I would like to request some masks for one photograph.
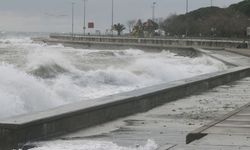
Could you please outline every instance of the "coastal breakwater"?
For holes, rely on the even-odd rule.
[[[118,118],[123,117],[137,113],[144,112],[161,105],[198,92],[202,92],[208,89],[234,81],[246,77],[250,76],[250,67],[236,67],[234,68],[220,72],[208,74],[181,80],[140,89],[133,91],[100,98],[85,102],[80,102],[60,107],[43,112],[20,116],[15,117],[4,120],[0,120],[0,149],[7,149],[19,146],[27,142],[44,139],[61,135],[71,132],[86,128],[117,119]]]
[[[88,47],[96,46],[101,45],[102,47],[107,46],[131,47],[142,48],[166,48],[171,47],[169,48],[176,47],[174,48],[190,47],[211,48],[232,48],[243,47],[248,45],[249,47],[249,43],[248,41],[238,40],[221,40],[199,39],[182,39],[160,38],[142,38],[120,37],[115,37],[95,36],[91,36],[75,35],[73,36],[65,34],[50,34],[50,38],[38,39],[48,43],[56,43],[60,42],[66,44],[73,44],[84,45]]]

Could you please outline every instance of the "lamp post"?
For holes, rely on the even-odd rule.
[[[186,15],[188,13],[189,9],[189,0],[186,0]],[[188,27],[186,27],[186,33],[185,34],[187,38],[188,35]]]
[[[189,9],[189,0],[186,0],[186,13],[188,13]]]
[[[72,2],[72,38],[73,40],[74,32],[74,4],[76,3]]]
[[[155,10],[156,2],[153,2],[152,9],[152,20],[155,21]]]
[[[247,32],[248,42],[248,46],[247,46],[250,50],[250,37],[249,39],[250,35],[250,18],[248,19]]]
[[[114,0],[112,0],[112,5],[111,3],[112,7],[112,14],[111,27],[112,36],[113,36],[113,32],[114,20]]]
[[[83,0],[84,10],[84,18],[83,29],[83,33],[85,36],[86,32],[86,1],[88,0]]]

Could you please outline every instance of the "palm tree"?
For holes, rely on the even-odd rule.
[[[113,29],[117,31],[118,35],[119,36],[120,36],[122,31],[126,29],[124,25],[119,23],[117,25],[116,23],[113,27]]]

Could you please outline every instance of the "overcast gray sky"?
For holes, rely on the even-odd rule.
[[[83,4],[82,0],[0,0],[0,30],[7,31],[16,31],[59,32],[71,32],[71,3],[72,1],[76,3],[75,10],[75,28],[79,33],[82,29],[83,23]],[[127,20],[142,18],[144,20],[152,17],[152,3],[155,1],[157,2],[156,9],[156,17],[166,17],[174,13],[180,14],[185,12],[186,4],[186,0],[114,0],[115,2],[115,14],[114,19],[116,24],[118,22],[126,24]],[[95,22],[95,30],[99,30],[103,31],[111,27],[111,0],[87,0],[87,22],[91,21]],[[210,6],[210,0],[189,0],[189,9],[192,10],[202,7]],[[229,6],[230,4],[238,2],[243,0],[213,0],[214,6],[225,7]]]

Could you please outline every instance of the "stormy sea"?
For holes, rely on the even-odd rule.
[[[194,76],[227,69],[227,66],[221,62],[207,56],[201,56],[193,58],[183,56],[179,56],[166,50],[152,52],[147,52],[140,49],[111,50],[105,49],[79,49],[70,47],[66,47],[61,44],[53,45],[48,45],[44,43],[33,42],[32,37],[39,36],[47,36],[42,35],[23,33],[0,33],[0,40],[0,118],[5,118],[22,114],[26,114],[41,111],[79,101],[90,101],[93,99],[122,92],[129,91],[158,84],[165,83]]]

